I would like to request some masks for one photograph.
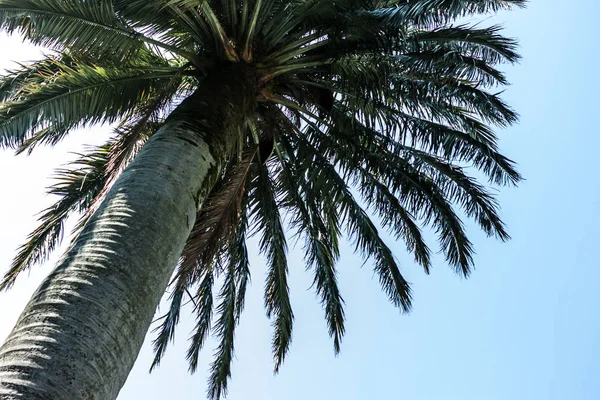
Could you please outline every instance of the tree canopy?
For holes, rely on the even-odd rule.
[[[171,285],[170,309],[161,320],[154,343],[157,366],[173,336],[186,295],[194,300],[197,322],[188,353],[191,371],[196,369],[201,348],[212,330],[220,340],[211,369],[209,396],[216,400],[225,392],[234,350],[234,331],[242,311],[250,274],[246,238],[256,234],[268,266],[264,298],[266,312],[274,321],[273,354],[276,371],[280,368],[292,340],[293,315],[289,293],[286,230],[303,237],[306,263],[314,277],[314,286],[322,304],[335,351],[339,351],[345,328],[344,302],[337,283],[336,262],[340,255],[339,242],[344,232],[365,259],[370,259],[382,287],[392,303],[403,311],[411,310],[411,288],[400,272],[399,262],[378,231],[378,223],[404,245],[428,274],[431,266],[431,251],[421,232],[424,225],[432,228],[448,264],[460,275],[469,276],[473,262],[473,248],[460,213],[474,220],[486,234],[506,241],[509,237],[499,216],[499,205],[487,186],[516,184],[521,178],[512,161],[499,152],[495,130],[517,122],[517,115],[499,96],[507,80],[499,65],[518,61],[515,41],[501,35],[499,26],[486,27],[456,23],[466,17],[524,5],[524,0],[248,0],[0,0],[0,28],[51,50],[47,56],[6,74],[0,81],[0,145],[28,153],[40,145],[54,145],[74,129],[98,123],[116,124],[111,141],[82,155],[74,164],[58,171],[58,181],[49,190],[59,199],[41,214],[39,226],[20,249],[0,288],[11,288],[18,274],[45,259],[60,241],[68,216],[81,213],[80,230],[120,173],[181,100],[192,94],[202,80],[229,63],[247,63],[255,73],[261,89],[257,109],[247,116],[234,153],[200,212]],[[469,169],[488,178],[488,185],[477,181]]]

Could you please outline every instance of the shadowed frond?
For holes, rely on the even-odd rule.
[[[226,274],[234,273],[232,278],[227,276],[220,294],[222,301],[217,311],[221,313],[218,335],[222,337],[227,342],[216,354],[215,365],[219,364],[220,373],[211,378],[211,389],[216,391],[225,390],[228,376],[226,363],[231,363],[231,356],[233,349],[233,342],[229,342],[225,338],[233,337],[233,332],[229,332],[238,323],[244,306],[245,294],[250,278],[249,260],[246,245],[246,236],[247,222],[246,213],[242,212],[239,218],[234,232],[226,246],[227,253],[222,252],[216,256],[221,256],[225,259],[216,259],[212,263],[200,265],[195,278],[200,282],[196,294],[190,298],[194,303],[198,318],[195,334],[190,339],[191,343],[188,355],[191,371],[197,369],[198,357],[210,329],[213,303],[212,286],[214,282],[213,263],[227,263]],[[178,281],[173,283],[173,291],[170,296],[171,300],[169,311],[161,317],[162,323],[153,330],[158,333],[153,342],[155,355],[151,370],[159,365],[161,359],[164,355],[169,342],[173,341],[176,326],[179,321],[179,316],[183,297],[191,283],[185,281],[188,276],[180,275]],[[229,324],[229,301],[233,298],[235,324]],[[241,201],[244,206],[248,202],[246,198]],[[226,290],[232,288],[235,293],[230,293]],[[226,307],[227,313],[222,312]]]
[[[4,276],[0,285],[0,290],[8,289],[13,285],[17,276],[22,272],[46,260],[51,252],[60,244],[63,234],[65,220],[73,213],[85,212],[89,207],[104,185],[106,180],[105,173],[109,155],[109,145],[105,145],[88,154],[82,156],[71,164],[71,168],[58,170],[56,178],[58,182],[49,188],[48,193],[61,197],[56,203],[44,210],[39,218],[40,224],[28,237],[26,243],[19,248],[17,255],[14,259],[9,270]]]
[[[230,245],[230,260],[233,260],[235,266],[236,288],[237,289],[235,310],[236,320],[238,324],[245,304],[245,298],[248,285],[250,283],[251,275],[248,253],[246,242],[246,233],[248,226],[247,216],[245,211],[243,211],[238,225],[236,234]],[[248,198],[244,198],[244,210],[247,206]]]
[[[159,366],[160,362],[166,351],[169,342],[173,341],[175,336],[175,329],[179,321],[183,298],[185,294],[186,288],[182,286],[175,286],[170,296],[171,301],[168,312],[159,319],[163,321],[152,331],[159,333],[152,343],[155,356],[151,365],[150,371]]]
[[[344,325],[345,315],[343,308],[344,303],[337,284],[337,273],[335,269],[335,264],[339,256],[339,250],[337,244],[339,233],[339,224],[337,212],[333,207],[328,207],[328,203],[321,206],[315,197],[326,199],[331,195],[320,191],[328,188],[319,188],[319,177],[307,175],[304,170],[299,170],[298,163],[286,140],[282,140],[280,154],[281,170],[279,176],[279,184],[284,195],[284,207],[291,210],[296,215],[292,223],[305,237],[306,262],[314,271],[313,284],[324,308],[330,336],[334,339],[334,349],[337,354],[340,350],[341,341],[345,331]],[[334,201],[331,205],[335,207],[338,204]],[[328,223],[324,222],[324,218],[328,218]]]
[[[373,15],[383,19],[387,23],[400,30],[408,24],[426,27],[434,27],[440,24],[444,24],[468,15],[479,14],[494,13],[500,10],[505,10],[516,6],[521,7],[525,6],[526,0],[410,0],[406,1],[400,0],[395,0],[391,1],[384,1],[378,2],[378,9],[370,12]]]
[[[409,311],[411,307],[411,295],[409,285],[402,276],[392,252],[380,237],[378,231],[368,215],[355,200],[343,178],[337,172],[333,166],[302,136],[296,136],[298,152],[307,151],[316,155],[310,167],[316,169],[311,173],[330,183],[326,186],[328,191],[337,201],[338,205],[341,209],[340,213],[347,229],[348,235],[355,243],[357,248],[365,258],[373,257],[375,263],[375,272],[379,275],[380,283],[394,305],[405,311]]]
[[[180,262],[173,283],[175,294],[190,286],[199,285],[197,292],[193,297],[196,305],[197,324],[187,356],[190,363],[190,370],[195,371],[201,349],[210,330],[213,307],[212,287],[216,272],[221,269],[220,265],[227,263],[226,274],[233,268],[233,274],[219,295],[223,299],[216,311],[228,321],[230,302],[233,302],[234,318],[237,321],[242,310],[246,287],[249,279],[249,271],[247,251],[245,245],[245,230],[246,222],[245,213],[242,209],[246,185],[250,168],[257,152],[255,147],[244,152],[239,163],[218,183],[213,193],[209,196],[197,218],[181,256]],[[181,299],[172,294],[170,311],[164,316],[164,322],[156,329],[158,333],[155,342],[155,356],[153,367],[159,364],[168,343],[172,339],[181,304]],[[211,378],[211,388],[220,394],[220,385],[226,385],[228,374],[227,357],[231,357],[229,347],[234,343],[226,344],[216,355],[215,365],[219,365],[219,373]],[[225,338],[234,335],[227,330],[232,326],[223,319],[217,326],[217,334]],[[228,293],[225,289],[233,286],[234,293]]]
[[[208,392],[208,397],[212,400],[220,399],[222,395],[226,395],[227,389],[227,382],[231,374],[231,363],[234,352],[234,331],[236,324],[236,296],[237,292],[236,283],[236,270],[235,261],[230,260],[224,268],[224,281],[219,295],[220,301],[216,308],[218,316],[214,329],[219,342],[213,361],[210,367],[210,372]]]
[[[391,193],[386,185],[377,180],[374,176],[360,168],[357,172],[357,181],[355,185],[361,190],[361,194],[367,203],[372,205],[379,216],[384,227],[388,227],[395,235],[397,239],[403,239],[409,252],[414,254],[415,261],[423,267],[426,273],[430,273],[431,261],[431,251],[425,242],[420,229],[413,214],[406,210],[397,198]]]
[[[427,224],[431,223],[438,234],[440,245],[446,256],[447,261],[465,276],[469,274],[472,265],[473,248],[465,233],[463,223],[456,213],[447,197],[447,193],[429,176],[421,171],[406,157],[393,156],[385,155],[385,147],[374,144],[369,151],[359,145],[352,148],[360,159],[364,161],[366,170],[378,177],[385,186],[413,212]],[[343,147],[327,145],[325,141],[321,141],[321,147],[323,152],[327,151],[334,154],[337,160],[342,163],[347,170],[351,171],[356,168],[346,156]],[[357,210],[354,215],[359,217],[363,214]],[[338,178],[341,184],[344,179]],[[324,134],[320,138],[327,138]],[[355,124],[360,127],[360,122]],[[365,229],[371,229],[364,225]],[[333,174],[333,169],[329,168]]]
[[[499,33],[502,28],[499,26],[493,26],[485,28],[477,29],[464,25],[447,27],[425,30],[412,34],[410,39],[426,48],[437,47],[439,42],[446,43],[461,54],[466,53],[478,59],[483,60],[492,64],[500,63],[504,61],[513,62],[518,61],[520,57],[516,52],[517,44],[515,40],[500,35]]]
[[[266,164],[256,165],[258,171],[251,186],[249,209],[252,220],[256,226],[256,231],[261,233],[259,244],[261,253],[265,255],[268,263],[268,271],[266,280],[264,301],[268,317],[273,317],[274,334],[272,342],[273,354],[275,361],[276,372],[285,357],[292,339],[292,327],[294,318],[289,297],[289,287],[287,279],[288,266],[286,257],[287,249],[286,241],[278,207],[274,185]]]
[[[180,282],[194,282],[197,270],[213,263],[220,255],[234,234],[242,212],[242,202],[251,166],[257,151],[256,147],[245,150],[241,160],[221,181],[205,202],[197,218],[181,256],[181,260],[175,279]]]
[[[211,328],[211,323],[213,312],[214,299],[213,298],[212,288],[215,280],[213,265],[204,265],[197,278],[199,284],[194,298],[196,302],[195,306],[196,318],[197,322],[192,336],[190,339],[190,346],[186,356],[190,364],[189,368],[192,373],[197,369],[200,352],[209,333]],[[156,357],[160,360],[161,354],[157,351],[161,349],[157,349]],[[168,334],[168,330],[162,331]]]

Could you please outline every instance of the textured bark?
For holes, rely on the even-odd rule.
[[[253,70],[242,64],[228,64],[208,79],[169,116],[166,124],[151,138],[134,161],[123,173],[71,248],[35,293],[0,351],[0,399],[115,399],[135,361],[160,299],[164,292],[195,220],[198,209],[213,185],[228,153],[233,148],[245,114],[252,109],[257,90]]]

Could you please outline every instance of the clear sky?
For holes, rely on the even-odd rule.
[[[243,319],[236,335],[236,353],[228,399],[351,400],[360,399],[463,400],[600,399],[600,269],[597,261],[600,235],[598,147],[600,143],[597,121],[600,87],[597,77],[600,4],[593,0],[565,1],[531,1],[528,9],[505,13],[484,23],[504,21],[505,34],[520,39],[523,62],[506,70],[513,85],[505,92],[505,99],[521,113],[521,123],[501,133],[501,149],[518,163],[527,180],[517,189],[501,189],[502,214],[514,239],[507,243],[489,240],[472,226],[470,231],[477,248],[476,271],[469,280],[457,278],[439,256],[431,275],[427,276],[405,255],[402,245],[395,245],[406,277],[414,286],[414,310],[409,316],[401,315],[388,302],[368,264],[364,266],[347,245],[339,265],[341,290],[346,302],[347,332],[340,355],[335,358],[321,310],[301,261],[301,246],[290,255],[292,301],[296,317],[292,348],[279,376],[273,376],[270,350],[271,328],[262,308],[263,261],[253,256],[253,281]],[[0,271],[8,266],[16,248],[35,226],[35,214],[51,201],[42,194],[53,168],[66,162],[83,143],[100,143],[109,129],[101,127],[75,133],[68,141],[52,149],[41,149],[31,156],[14,158],[10,152],[0,152]],[[148,342],[118,399],[204,399],[206,373],[215,342],[208,342],[198,374],[189,376],[184,356],[193,320],[187,316],[180,325],[176,341],[158,370],[148,375],[152,353]],[[0,294],[0,341],[9,332],[33,290],[53,265],[54,259],[21,278],[12,292]],[[0,68],[10,66],[9,61],[35,58],[36,50],[9,39],[0,39]]]

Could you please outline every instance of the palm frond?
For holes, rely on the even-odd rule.
[[[199,354],[210,330],[213,304],[212,287],[214,283],[215,268],[223,262],[227,262],[226,281],[220,295],[222,301],[217,309],[221,316],[217,326],[217,334],[222,336],[224,342],[217,353],[213,371],[220,370],[210,377],[211,396],[218,396],[226,387],[233,343],[229,343],[227,338],[234,334],[226,329],[233,329],[229,321],[229,302],[233,301],[235,323],[239,322],[239,317],[243,308],[246,287],[250,276],[248,255],[245,243],[246,218],[243,209],[246,183],[250,167],[257,150],[254,148],[246,150],[240,162],[228,173],[224,177],[209,197],[197,218],[182,254],[173,284],[177,292],[199,283],[199,288],[194,298],[196,302],[197,324],[187,356],[192,373],[197,367]],[[174,321],[181,305],[174,295],[171,308],[159,330],[155,343],[155,358],[153,366],[158,364],[173,333],[174,326],[166,321]],[[235,293],[228,293],[225,288],[233,288]],[[234,275],[229,277],[231,267]]]
[[[504,241],[508,240],[510,237],[506,231],[505,227],[498,214],[498,204],[495,198],[483,187],[476,182],[474,178],[467,176],[462,168],[451,164],[441,159],[418,150],[407,148],[407,152],[415,157],[415,165],[428,173],[441,189],[454,202],[461,205],[465,211],[468,217],[474,217],[484,232],[490,236],[494,235],[498,238]]]
[[[176,76],[170,83],[166,83],[157,90],[152,92],[145,103],[137,105],[133,112],[124,119],[115,130],[111,145],[105,174],[107,179],[101,191],[96,197],[87,212],[83,217],[77,228],[81,228],[95,211],[125,167],[131,162],[145,143],[163,124],[163,118],[168,110],[169,103],[178,92],[181,80]]]
[[[235,234],[231,239],[228,245],[227,261],[227,274],[233,273],[233,278],[226,275],[225,282],[219,295],[223,301],[216,307],[221,316],[217,326],[219,336],[226,338],[232,337],[233,333],[227,330],[235,327],[229,323],[229,302],[233,297],[234,301],[235,324],[239,323],[239,319],[243,309],[246,289],[250,279],[249,260],[245,240],[247,221],[244,212],[239,219]],[[188,355],[191,371],[196,371],[199,354],[210,331],[213,308],[213,302],[212,287],[214,283],[214,263],[203,265],[197,273],[198,291],[190,297],[194,303],[197,314],[197,323],[195,333],[190,339],[191,343]],[[197,283],[188,281],[187,276],[179,276],[178,280],[173,283],[173,289],[169,311],[161,317],[162,323],[153,330],[158,334],[153,341],[155,357],[151,366],[151,370],[158,366],[167,349],[168,343],[174,340],[175,329],[178,323],[184,294],[189,293],[188,288]],[[224,365],[231,362],[230,354],[227,346],[233,346],[233,342],[227,342],[217,353],[215,364],[221,372],[210,377],[211,387],[216,393],[226,389],[227,373],[223,374],[229,366]],[[222,262],[222,260],[215,260],[214,262]],[[224,309],[228,310],[225,315]],[[233,289],[234,293],[228,291]]]
[[[252,192],[250,192],[250,215],[256,226],[256,230],[261,233],[259,244],[261,252],[265,255],[269,266],[265,286],[265,305],[268,317],[273,317],[274,334],[272,344],[276,372],[283,361],[291,343],[292,336],[293,314],[291,306],[287,276],[288,269],[286,253],[287,249],[286,241],[275,195],[274,185],[268,171],[266,164],[256,165],[258,171],[252,185]]]
[[[23,99],[3,103],[0,107],[0,146],[19,146],[35,132],[50,128],[54,136],[60,136],[74,128],[100,122],[113,122],[124,116],[141,103],[149,100],[154,89],[170,82],[180,74],[177,68],[150,69],[132,68],[114,69],[82,64],[78,64],[76,70],[61,63],[59,74],[41,84],[34,84],[22,89],[28,92]],[[49,141],[48,135],[37,140]]]
[[[471,82],[477,82],[480,86],[487,87],[498,85],[504,85],[508,84],[505,74],[501,71],[495,68],[493,64],[470,55],[460,53],[450,46],[442,44],[437,44],[436,48],[431,50],[421,48],[415,51],[397,55],[398,62],[407,69],[422,72],[428,72],[436,78],[449,76],[459,80],[465,80]]]
[[[314,271],[314,285],[323,305],[330,335],[334,341],[334,350],[337,354],[340,350],[341,341],[345,331],[344,323],[345,317],[343,306],[344,302],[337,284],[337,275],[335,264],[339,256],[339,251],[337,243],[339,232],[339,223],[337,213],[335,209],[336,203],[332,202],[331,206],[320,207],[315,197],[330,198],[314,186],[319,184],[318,176],[309,176],[305,178],[305,174],[298,170],[297,162],[285,139],[281,140],[282,149],[280,158],[281,170],[279,177],[279,182],[282,190],[285,195],[284,206],[292,210],[296,216],[293,224],[305,237],[306,262]],[[328,224],[322,219],[329,217]]]
[[[176,280],[183,282],[193,282],[197,271],[214,262],[226,247],[234,234],[242,212],[242,202],[251,166],[257,151],[256,147],[246,150],[241,160],[221,181],[205,202],[196,220],[181,256],[181,261],[176,274]]]
[[[352,173],[358,173],[359,177],[357,181],[364,195],[364,188],[372,201],[373,189],[382,186],[381,191],[385,186],[375,178],[367,176],[374,172],[369,171],[369,165],[378,165],[377,158],[392,165],[406,165],[411,164],[418,173],[427,175],[451,201],[461,205],[469,217],[475,217],[482,228],[488,235],[494,235],[506,241],[509,237],[498,215],[497,202],[487,191],[472,178],[467,176],[461,168],[433,154],[400,143],[373,132],[369,135],[363,132],[369,129],[363,126],[358,122],[354,123],[354,135],[348,135],[341,132],[336,132],[338,141],[329,141],[327,146],[333,146],[331,151],[338,160]],[[341,151],[350,151],[356,154],[360,154],[367,159],[366,167],[354,167],[342,159]],[[393,215],[388,212],[386,206],[379,212],[382,217]],[[379,177],[383,170],[376,167],[375,172]],[[369,153],[374,149],[373,145],[377,146],[377,154]],[[321,140],[327,140],[328,136],[320,135]],[[361,141],[361,128],[364,135]],[[367,144],[367,136],[371,142]]]
[[[160,362],[166,351],[169,343],[175,340],[175,330],[180,318],[180,312],[184,295],[185,295],[185,287],[176,286],[170,296],[171,302],[168,313],[161,317],[162,321],[160,325],[154,328],[153,332],[158,332],[157,336],[153,341],[153,348],[155,356],[151,365],[150,371],[159,366]]]
[[[50,188],[49,193],[61,197],[54,205],[44,210],[39,218],[41,225],[29,235],[27,243],[22,246],[11,267],[0,286],[0,290],[11,287],[19,273],[45,260],[60,243],[63,236],[64,222],[73,214],[82,214],[82,218],[74,230],[75,236],[80,230],[104,197],[124,167],[131,161],[143,144],[158,128],[160,124],[151,122],[152,114],[160,112],[160,103],[167,100],[163,92],[159,98],[154,98],[143,107],[147,114],[139,113],[132,126],[124,124],[115,130],[115,135],[106,144],[95,149],[71,163],[70,168],[58,170],[57,178],[59,182]],[[46,137],[52,141],[57,140],[49,126],[50,135],[42,132],[28,140],[19,148],[19,152],[30,151]]]
[[[125,59],[135,56],[136,52],[144,48],[145,43],[162,48],[184,57],[191,57],[191,54],[137,32],[116,15],[110,1],[97,2],[95,6],[84,6],[76,0],[4,0],[0,4],[0,28],[8,32],[18,32],[35,44],[61,51],[68,49],[73,52],[120,59]]]
[[[170,46],[185,50],[186,52],[195,53],[197,46],[205,47],[208,38],[198,31],[197,25],[193,18],[178,8],[175,4],[161,0],[113,0],[112,4],[117,15],[124,20],[137,31],[141,32],[147,36],[159,38],[160,41],[166,43]]]
[[[373,174],[379,177],[382,181],[408,209],[427,223],[431,223],[438,234],[440,244],[450,265],[454,266],[461,274],[468,276],[472,265],[473,246],[466,236],[463,223],[456,213],[447,197],[447,193],[429,176],[418,169],[407,158],[385,155],[385,147],[376,148],[371,153],[362,146],[353,146],[354,151],[363,153],[359,156],[366,164],[365,168]],[[335,154],[336,160],[344,163],[344,167],[351,171],[357,167],[344,154],[343,147],[325,146],[321,148]],[[355,216],[359,217],[363,214],[357,209]],[[341,187],[343,179],[338,178]],[[367,225],[364,225],[366,230],[370,229]]]
[[[184,0],[171,0],[167,4],[163,4],[162,8],[171,13],[179,20],[184,22],[188,29],[192,30],[197,38],[201,38],[203,45],[210,46],[218,52],[224,59],[236,62],[238,58],[233,48],[229,38],[214,10],[210,1]]]
[[[19,69],[10,70],[0,78],[0,102],[19,100],[22,96],[27,94],[27,87],[33,84],[41,84],[53,75],[61,73],[61,65],[65,65],[71,68],[75,67],[75,61],[69,53],[63,53],[59,55],[46,55],[40,60],[34,62],[17,64]]]
[[[369,14],[380,18],[386,23],[398,29],[400,29],[408,25],[413,25],[425,27],[433,27],[437,25],[444,24],[468,15],[492,13],[505,9],[509,9],[513,7],[523,7],[527,0],[484,0],[480,1],[474,0],[413,0],[405,1],[393,0],[391,1],[381,1],[378,8],[369,12]]]
[[[19,248],[17,255],[14,259],[9,270],[5,274],[0,284],[0,291],[8,289],[13,285],[18,275],[35,265],[45,261],[52,252],[60,243],[63,236],[64,225],[68,217],[75,212],[86,212],[104,185],[106,180],[105,172],[107,167],[109,155],[109,145],[104,145],[72,162],[71,167],[58,170],[56,178],[58,182],[49,188],[48,193],[61,197],[56,203],[44,210],[39,218],[40,224],[28,237],[26,243]]]
[[[403,239],[406,244],[408,251],[414,255],[415,261],[423,267],[426,273],[430,273],[431,263],[431,251],[425,242],[420,229],[417,224],[415,216],[407,210],[395,196],[389,190],[387,186],[378,180],[371,174],[361,168],[358,171],[358,181],[356,185],[360,190],[363,197],[368,204],[372,204],[379,217],[384,227],[388,227],[395,235],[397,239]]]
[[[246,242],[246,233],[248,226],[247,216],[245,211],[243,211],[238,225],[236,234],[230,245],[230,258],[235,264],[236,289],[237,289],[235,310],[236,320],[238,324],[244,307],[246,292],[251,279],[250,267],[247,247]],[[247,205],[247,195],[243,201],[244,205],[243,208],[245,209]]]
[[[410,35],[410,39],[418,45],[426,46],[435,46],[441,43],[447,43],[452,46],[461,53],[465,53],[482,60],[485,60],[493,64],[505,61],[513,63],[519,60],[520,56],[516,53],[517,43],[515,40],[501,36],[499,33],[503,27],[498,26],[494,26],[478,29],[472,28],[466,25],[459,25],[452,27],[444,27],[416,32]]]
[[[208,397],[212,400],[217,400],[227,393],[227,382],[231,375],[231,364],[234,352],[234,332],[236,324],[236,296],[237,292],[236,283],[236,268],[234,260],[231,260],[225,268],[224,281],[221,290],[219,294],[220,302],[217,306],[216,310],[219,316],[216,321],[214,330],[216,335],[219,339],[219,343],[214,358],[215,358],[210,367],[210,372],[208,392]]]
[[[239,219],[235,234],[228,243],[229,250],[222,263],[226,263],[223,284],[219,294],[221,300],[216,309],[219,316],[215,324],[215,332],[220,341],[210,368],[211,372],[209,379],[208,396],[212,399],[216,400],[227,394],[227,384],[231,374],[231,365],[234,353],[234,330],[239,321],[240,315],[243,308],[246,287],[250,276],[248,255],[245,242],[246,220],[245,212]]]
[[[213,264],[205,265],[198,273],[197,281],[198,281],[198,288],[194,297],[196,301],[195,309],[196,315],[196,324],[193,335],[190,339],[190,346],[186,356],[189,363],[189,368],[192,373],[197,369],[199,358],[199,354],[210,331],[213,312],[214,302],[212,290],[215,278]],[[186,287],[187,282],[179,280],[176,285]],[[164,330],[159,334],[164,337],[168,334],[168,330]],[[155,355],[160,359],[159,353]]]
[[[305,137],[296,134],[295,138],[298,151],[307,152],[313,155],[312,162],[308,167],[314,169],[311,174],[320,177],[324,182],[328,182],[327,190],[336,200],[341,210],[341,214],[349,236],[354,240],[356,247],[366,258],[373,257],[375,264],[375,271],[379,276],[382,287],[394,305],[407,312],[411,307],[411,296],[409,284],[402,276],[392,252],[381,238],[375,226],[363,208],[357,203],[344,180],[322,154],[322,153],[310,144]],[[449,222],[440,218],[439,224],[444,226]]]

